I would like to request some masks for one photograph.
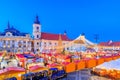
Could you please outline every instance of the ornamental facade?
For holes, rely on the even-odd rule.
[[[9,21],[7,27],[4,31],[5,32],[1,32],[0,35],[0,51],[5,50],[9,51],[10,52],[16,52],[20,51],[21,52],[25,52],[29,50],[31,50],[31,39],[30,34],[26,33],[23,33],[18,30],[12,26],[12,28],[9,23]]]
[[[36,16],[36,18],[33,24],[33,32],[32,36],[33,36],[32,38],[31,35],[28,33],[24,33],[16,29],[15,27],[11,26],[10,27],[9,21],[7,27],[3,32],[0,32],[0,51],[5,50],[9,51],[10,52],[19,52],[17,51],[24,52],[30,51],[39,52],[37,51],[44,52],[54,51],[59,48],[60,48],[60,46],[68,44],[68,43],[72,40],[68,38],[66,34],[66,32],[63,34],[56,34],[44,32],[41,31],[41,24],[38,18],[38,16]],[[63,49],[68,50],[71,49],[67,47]]]

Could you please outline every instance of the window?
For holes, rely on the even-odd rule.
[[[26,41],[23,41],[23,43],[26,43]]]
[[[10,32],[8,32],[4,35],[7,36],[12,36],[12,33]]]
[[[5,44],[6,42],[4,39],[3,43]]]
[[[26,42],[29,44],[31,44],[31,41]]]
[[[7,34],[7,36],[10,36],[10,34]]]
[[[65,45],[65,43],[62,44]]]
[[[57,46],[57,43],[55,43],[55,46]]]
[[[39,30],[39,27],[37,27],[37,30]]]
[[[13,43],[16,41],[12,40],[12,44]]]
[[[41,48],[42,44],[40,41],[40,46]]]
[[[20,48],[23,46],[19,45]]]
[[[37,42],[37,45],[39,45],[39,42]]]
[[[13,48],[16,46],[12,45],[12,49]]]
[[[27,45],[22,46],[25,48],[26,46]]]
[[[44,42],[44,45],[46,45],[46,42]]]
[[[19,46],[22,46],[22,44],[20,40],[18,43]]]
[[[50,43],[49,41],[49,45],[52,45],[51,41]]]
[[[66,49],[69,50],[69,48]]]
[[[39,32],[39,27],[35,28],[37,29],[37,32]]]
[[[10,44],[10,40],[8,40],[8,44]]]
[[[37,38],[39,38],[39,35],[37,35]]]
[[[5,43],[5,40],[3,40],[3,43]]]

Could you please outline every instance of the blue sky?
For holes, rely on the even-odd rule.
[[[99,34],[99,41],[107,41],[109,40],[120,41],[120,17],[120,0],[0,0],[0,32],[1,32],[6,28],[8,20],[9,20],[11,25],[24,32],[28,32],[28,33],[32,34],[32,25],[36,15],[37,13],[39,16],[39,17],[42,27],[42,31],[44,32],[59,33],[63,33],[65,29],[66,30],[69,37],[73,39],[77,37],[80,34],[84,32],[87,38],[92,41],[94,42],[94,34]]]

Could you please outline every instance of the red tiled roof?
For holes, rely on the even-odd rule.
[[[106,44],[106,42],[102,42],[98,44],[101,46],[105,46]]]
[[[98,44],[101,46],[120,46],[120,42],[111,42],[113,43],[106,42],[102,42]]]
[[[55,34],[42,32],[41,34],[41,38],[40,39],[53,40],[59,40],[59,34]],[[61,37],[63,41],[70,41],[70,40],[67,36],[67,35],[62,34]]]

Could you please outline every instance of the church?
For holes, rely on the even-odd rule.
[[[57,49],[55,48],[58,48],[63,45],[63,46],[67,44],[72,40],[68,38],[66,32],[63,34],[55,34],[51,33],[43,32],[41,30],[42,27],[40,22],[38,18],[38,17],[37,15],[33,25],[33,37],[34,37],[33,41],[34,45],[32,46],[34,46],[34,50],[37,51],[43,52],[52,50],[53,51]]]
[[[24,33],[18,30],[13,26],[10,26],[9,21],[7,26],[6,30],[5,28],[3,32],[0,32],[0,51],[5,50],[7,50],[11,52],[15,52],[15,53],[19,51],[22,52],[32,51],[36,52],[40,51],[38,52],[44,52],[55,51],[56,49],[60,49],[60,46],[63,46],[69,44],[69,42],[73,41],[72,40],[68,38],[67,33],[66,35],[66,31],[64,34],[56,34],[44,32],[41,31],[42,26],[39,20],[38,16],[37,15],[33,24],[33,34],[31,35],[28,33]],[[68,50],[70,49],[66,47],[66,48],[63,49]],[[34,37],[31,37],[32,36]]]

